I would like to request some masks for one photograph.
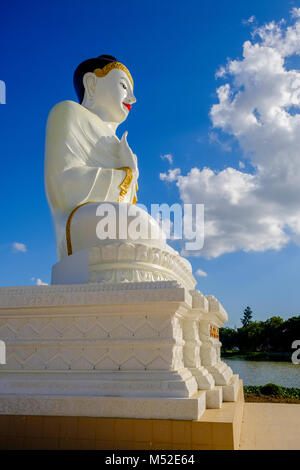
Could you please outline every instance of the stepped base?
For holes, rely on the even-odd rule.
[[[0,415],[95,416],[117,418],[196,420],[203,414],[207,402],[208,408],[220,408],[223,399],[235,401],[237,392],[237,379],[230,381],[233,372],[225,363],[219,360],[212,366],[201,365],[201,348],[203,343],[214,349],[218,358],[219,341],[209,335],[213,324],[220,327],[226,316],[217,300],[211,296],[205,297],[200,293],[193,295],[176,281],[156,282],[130,282],[115,284],[105,283],[7,288],[0,289],[0,338],[6,342],[6,363],[0,367]],[[184,273],[186,267],[183,261],[180,265]],[[198,334],[202,323],[201,341]]]
[[[91,450],[95,449],[116,450],[131,449],[152,450],[156,449],[193,450],[233,450],[239,448],[244,402],[242,381],[240,381],[237,401],[233,403],[223,403],[222,408],[218,410],[207,409],[198,420],[154,419],[128,419],[99,417],[95,418],[88,417],[48,416],[31,416],[23,411],[23,416],[0,415],[0,449],[58,449]]]
[[[201,366],[194,368],[189,367],[188,369],[196,379],[198,387],[201,390],[212,390],[215,384],[213,377],[207,370],[207,369]]]
[[[209,409],[217,409],[221,408],[223,400],[223,393],[222,386],[216,386],[211,390],[207,390],[206,393],[206,408]]]
[[[35,395],[74,396],[99,397],[103,396],[120,397],[146,397],[153,398],[157,397],[168,398],[187,398],[195,395],[198,389],[196,381],[191,372],[186,369],[179,371],[73,371],[69,370],[65,371],[20,371],[16,372],[6,371],[1,371],[0,376],[0,395],[17,394],[20,396]],[[0,413],[3,411],[0,405]]]
[[[223,391],[223,401],[225,402],[229,402],[236,401],[237,399],[239,384],[239,375],[235,374],[231,377],[229,384],[222,387]]]
[[[216,385],[228,385],[233,373],[231,369],[227,364],[222,361],[219,361],[219,362],[215,364],[210,366],[206,365],[205,366],[208,371],[213,377]]]
[[[206,402],[205,391],[200,391],[191,398],[172,398],[124,397],[107,396],[105,397],[61,396],[50,396],[32,395],[28,396],[0,395],[0,404],[1,414],[10,415],[60,416],[108,417],[113,418],[166,419],[189,420],[195,420],[199,419],[205,410]]]

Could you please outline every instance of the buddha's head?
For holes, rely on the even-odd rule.
[[[74,75],[74,86],[80,102],[82,105],[97,115],[103,120],[116,126],[123,122],[127,117],[132,105],[137,101],[133,93],[133,81],[130,73],[127,68],[113,57],[106,55],[102,55],[97,58],[84,61],[76,68]]]

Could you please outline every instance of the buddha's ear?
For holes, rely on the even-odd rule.
[[[93,99],[95,94],[96,84],[97,78],[95,74],[91,72],[87,72],[83,77],[83,83],[85,90],[86,93],[89,100]]]

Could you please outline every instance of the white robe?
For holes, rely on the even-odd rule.
[[[66,234],[66,223],[71,212],[77,207],[87,202],[118,202],[120,195],[120,186],[126,175],[125,171],[116,169],[125,166],[119,161],[118,152],[119,140],[105,123],[96,115],[78,103],[71,101],[63,101],[54,106],[49,115],[47,123],[45,153],[45,179],[46,193],[51,210],[55,228],[58,257],[61,259],[67,255]],[[136,192],[136,178],[134,177],[122,202],[132,203]]]

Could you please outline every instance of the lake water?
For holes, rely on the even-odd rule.
[[[223,360],[231,367],[234,373],[238,374],[243,381],[244,385],[264,385],[270,382],[286,387],[295,387],[300,388],[300,364],[293,364],[288,362],[262,361],[250,361],[239,359],[234,359],[224,358]]]

